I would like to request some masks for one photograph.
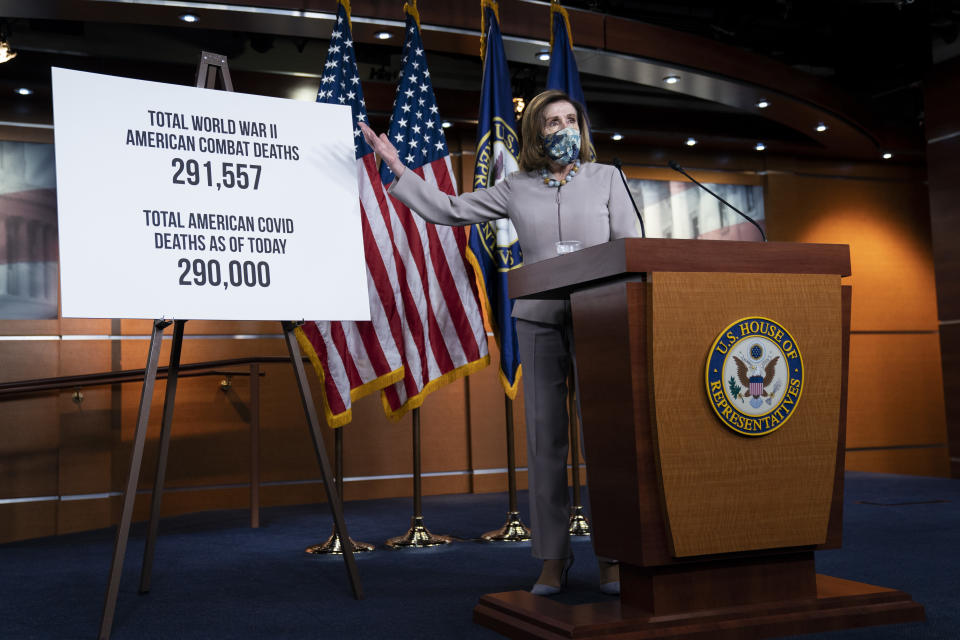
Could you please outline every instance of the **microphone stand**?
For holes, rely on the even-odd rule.
[[[759,231],[764,242],[766,242],[767,238],[764,231],[758,223],[714,192],[696,180],[691,176],[678,164],[671,160],[668,163],[669,167],[685,176],[692,182],[702,189],[706,191],[718,200],[727,206],[749,222]]]
[[[622,164],[619,158],[614,157],[612,161],[613,165],[618,169],[625,188],[633,206],[640,224],[642,238],[646,238],[644,223],[642,216],[630,190],[628,185],[622,168]]]

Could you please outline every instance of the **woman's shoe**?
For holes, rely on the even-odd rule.
[[[599,589],[602,593],[609,595],[620,595],[620,580],[616,581],[610,582],[600,584]]]
[[[598,561],[601,582],[598,589],[603,593],[609,595],[620,595],[619,564],[615,561],[610,561],[602,559]]]
[[[530,591],[531,594],[539,596],[546,596],[555,595],[561,592],[566,588],[569,575],[569,571],[574,561],[574,557],[572,553],[566,560],[565,564],[561,572],[560,579],[560,586],[551,585],[538,582],[534,584]]]

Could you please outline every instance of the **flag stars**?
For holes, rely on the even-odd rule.
[[[422,56],[423,53],[423,49],[419,48],[418,48],[415,50],[415,54],[418,56]]]
[[[359,84],[360,80],[358,76],[354,75],[351,79],[351,83],[355,86]]]
[[[433,114],[437,114],[438,112],[438,107],[435,105],[431,105],[430,108],[430,112]]]
[[[331,38],[335,40],[340,39],[343,35],[341,31],[337,30],[338,31],[334,31],[331,35]]]
[[[407,120],[405,119],[401,119],[398,121],[398,125],[402,128],[405,128],[407,125]]]
[[[333,68],[337,66],[337,62],[333,60],[329,60],[325,62],[325,68]]]
[[[341,95],[337,97],[339,98],[338,99],[341,104],[344,104],[346,99],[345,100],[345,96]]]
[[[415,160],[415,159],[413,155],[408,153],[408,154],[405,158],[406,162],[411,163]]]
[[[416,117],[419,119],[422,119],[422,113],[421,111],[417,111],[416,113]]]
[[[405,113],[409,112],[411,108],[409,104],[405,104],[401,106],[401,108]]]
[[[357,138],[360,136],[361,132],[362,131],[358,128],[356,128],[353,133],[355,138]]]
[[[427,120],[425,123],[427,127],[427,128],[431,129],[433,128],[435,124],[434,121],[431,120]]]
[[[421,128],[419,125],[414,125],[412,128],[413,132],[419,134],[421,130]]]
[[[398,144],[402,144],[403,140],[403,136],[398,132],[394,137]]]
[[[352,46],[352,40],[348,39],[343,42],[343,43],[345,47],[351,48]]]
[[[362,113],[358,113],[357,116],[357,120],[360,121],[365,121],[366,119],[366,115]]]
[[[444,147],[442,140],[440,141],[439,141],[435,144],[435,148],[439,151],[443,151]]]
[[[340,51],[340,46],[338,45],[331,45],[329,49],[330,53],[339,53]]]
[[[419,67],[419,63],[417,62],[413,62],[411,66],[415,69],[418,69]]]
[[[425,105],[425,101],[423,98],[419,98],[418,101],[420,107],[421,105],[421,107]]]
[[[411,98],[414,94],[413,90],[409,89],[408,89],[403,93],[408,97],[406,98]]]
[[[349,100],[354,100],[356,96],[355,92],[351,91],[349,91],[346,95]]]
[[[409,140],[409,145],[414,148],[415,148],[418,146],[418,142],[415,138],[411,138],[410,142]]]
[[[419,85],[420,90],[424,92],[428,90],[429,89],[429,85],[426,84],[426,83]]]

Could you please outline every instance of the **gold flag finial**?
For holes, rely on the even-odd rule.
[[[406,0],[403,9],[406,14],[411,16],[414,18],[418,28],[419,29],[421,25],[419,13],[416,4],[416,0]]]
[[[480,48],[480,53],[482,61],[485,57],[487,34],[489,26],[486,20],[486,13],[485,8],[487,7],[491,8],[498,23],[499,23],[498,3],[494,0],[481,0],[481,25]]]
[[[552,54],[554,42],[554,32],[553,27],[554,13],[560,13],[565,23],[569,45],[572,51],[573,44],[572,39],[572,31],[570,25],[568,11],[560,4],[559,0],[552,0],[550,10],[550,49]]]

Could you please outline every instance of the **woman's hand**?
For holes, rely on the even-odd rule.
[[[365,122],[359,122],[360,128],[367,143],[372,147],[374,151],[390,169],[397,178],[400,178],[406,167],[400,162],[397,150],[384,133],[378,136]]]

